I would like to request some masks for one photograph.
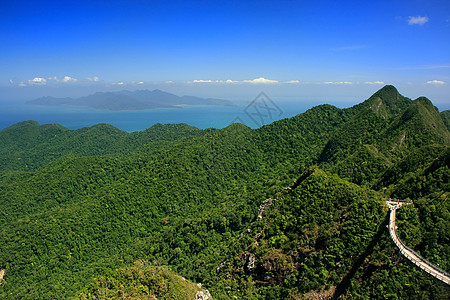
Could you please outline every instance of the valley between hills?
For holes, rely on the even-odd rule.
[[[385,200],[392,198],[414,202],[396,211],[397,234],[401,241],[431,263],[448,272],[450,267],[450,111],[440,112],[425,96],[412,100],[401,95],[394,86],[387,85],[358,105],[343,110],[330,105],[316,106],[302,114],[254,129],[236,123],[222,129],[200,129],[184,124],[157,124],[141,132],[127,133],[105,123],[72,131],[58,124],[40,124],[31,120],[15,124],[0,131],[0,299],[450,299],[450,287],[411,264],[399,251],[387,228],[390,212]]]

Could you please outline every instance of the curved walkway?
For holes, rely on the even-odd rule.
[[[392,201],[392,199],[388,199],[387,203],[390,209],[389,230],[391,238],[399,249],[401,254],[411,261],[415,265],[432,276],[442,281],[448,285],[450,285],[450,274],[449,274],[443,270],[427,261],[413,250],[405,245],[400,239],[397,234],[396,229],[395,223],[396,217],[396,210],[405,204],[413,204],[408,202]]]

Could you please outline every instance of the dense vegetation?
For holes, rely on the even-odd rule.
[[[162,299],[172,299],[189,300],[199,298],[202,296],[210,296],[209,291],[205,290],[182,277],[163,267],[153,265],[147,261],[136,261],[133,265],[114,270],[108,272],[108,275],[93,279],[91,284],[82,292],[77,295],[80,299],[109,299],[113,298],[126,299],[149,299],[153,300]]]
[[[105,124],[73,131],[56,124],[40,125],[33,121],[22,122],[0,131],[0,270],[4,270],[4,279],[0,284],[0,299],[44,299],[105,297],[114,298],[180,298],[180,293],[192,298],[198,289],[195,285],[180,279],[172,271],[192,281],[203,284],[216,299],[294,299],[319,297],[437,299],[450,297],[449,288],[418,271],[397,253],[385,226],[387,211],[384,201],[385,197],[412,198],[416,203],[398,211],[399,232],[403,240],[429,260],[445,269],[450,270],[450,205],[448,200],[450,172],[450,136],[447,111],[440,113],[427,98],[411,100],[400,95],[394,87],[386,86],[361,104],[343,110],[329,105],[318,106],[300,115],[253,130],[241,124],[235,124],[220,130],[201,130],[185,125],[156,125],[142,132],[126,133]],[[257,219],[258,207],[268,198],[274,199],[263,214]],[[302,173],[314,165],[314,171]]]

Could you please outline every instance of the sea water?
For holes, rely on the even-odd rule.
[[[167,108],[133,111],[119,111],[99,110],[87,107],[77,106],[45,106],[21,104],[0,104],[0,130],[21,121],[34,120],[41,124],[58,123],[69,129],[77,129],[101,123],[107,123],[127,132],[142,131],[157,123],[167,124],[184,123],[203,129],[208,128],[223,128],[237,122],[242,123],[252,128],[257,128],[277,120],[294,116],[303,112],[314,105],[305,102],[299,103],[283,102],[277,104],[279,110],[266,114],[257,115],[248,107],[248,103],[234,106],[182,106],[175,108]]]

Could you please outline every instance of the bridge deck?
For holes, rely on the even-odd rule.
[[[389,230],[391,238],[399,249],[401,254],[405,256],[409,260],[418,267],[432,276],[440,280],[449,285],[450,285],[450,275],[446,272],[438,267],[432,264],[423,258],[413,250],[406,246],[400,239],[397,234],[396,229],[395,223],[396,217],[396,210],[404,204],[412,204],[403,202],[387,201],[387,203],[390,209]]]

